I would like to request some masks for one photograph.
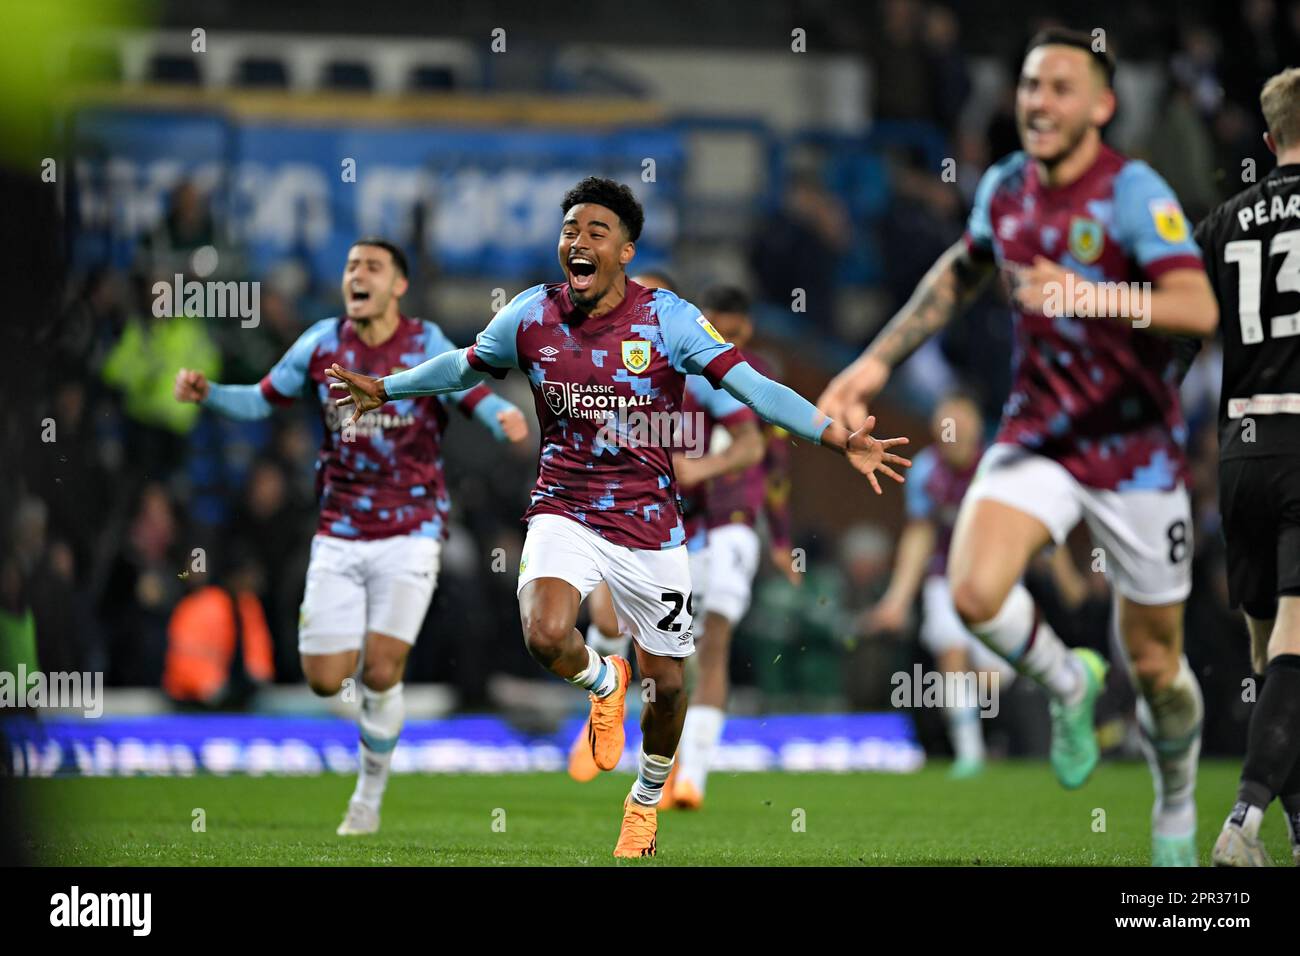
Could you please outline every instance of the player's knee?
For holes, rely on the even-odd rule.
[[[399,661],[377,658],[373,660],[366,660],[363,666],[362,681],[364,686],[374,691],[385,691],[396,685],[402,679],[403,662]]]
[[[1135,677],[1144,693],[1162,689],[1176,677],[1180,667],[1181,654],[1175,646],[1159,640],[1144,640],[1131,647],[1130,653]]]
[[[342,686],[343,676],[324,672],[309,672],[304,675],[309,687],[314,694],[321,697],[328,697],[333,696],[339,692]]]
[[[972,577],[963,577],[953,581],[951,587],[953,604],[959,616],[968,627],[990,621],[996,617],[1005,600],[1005,594],[998,593],[992,588]]]
[[[522,622],[526,646],[530,654],[541,663],[548,664],[560,656],[574,626],[561,615],[536,612],[525,614]]]

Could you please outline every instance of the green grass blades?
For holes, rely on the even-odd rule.
[[[952,783],[942,762],[913,775],[753,773],[714,773],[702,812],[661,811],[656,859],[623,862],[611,857],[631,776],[611,773],[580,786],[563,774],[399,776],[390,781],[379,835],[345,839],[334,835],[353,786],[353,779],[332,775],[317,777],[72,778],[18,781],[33,826],[28,850],[37,863],[64,865],[298,865],[590,866],[595,865],[819,865],[1148,866],[1151,782],[1144,764],[1104,763],[1084,788],[1070,793],[1060,788],[1045,762],[993,764],[977,779]],[[1240,768],[1235,762],[1204,762],[1200,768],[1198,841],[1202,866],[1233,800]],[[1274,806],[1262,827],[1275,863],[1290,861],[1283,819]]]

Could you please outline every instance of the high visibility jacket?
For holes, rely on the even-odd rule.
[[[210,584],[184,597],[173,610],[168,629],[168,642],[162,687],[174,700],[203,703],[216,703],[240,666],[255,683],[273,679],[273,655],[271,638],[259,599],[254,593],[241,593],[237,598],[239,618],[235,616],[236,598],[230,591]],[[237,637],[242,649],[242,661],[234,659]]]

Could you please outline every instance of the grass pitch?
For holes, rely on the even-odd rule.
[[[1085,787],[1072,793],[1059,788],[1046,763],[995,764],[976,780],[948,782],[945,764],[933,764],[918,774],[713,774],[702,812],[661,812],[657,859],[619,862],[611,857],[631,776],[613,773],[581,786],[563,774],[395,776],[389,784],[380,834],[359,839],[334,836],[355,780],[335,775],[314,777],[68,778],[19,781],[19,791],[35,823],[28,849],[37,864],[82,866],[363,865],[521,866],[540,865],[817,865],[1148,866],[1151,779],[1144,764],[1104,763]],[[1235,794],[1239,764],[1203,761],[1200,772],[1198,841],[1203,866]],[[1275,804],[1262,827],[1275,864],[1290,864],[1284,821]],[[193,831],[197,809],[202,809],[207,832]]]

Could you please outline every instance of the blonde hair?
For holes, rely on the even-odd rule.
[[[1269,131],[1276,145],[1280,148],[1300,143],[1300,68],[1293,67],[1286,69],[1267,80],[1262,89],[1260,96],[1261,109]]]

